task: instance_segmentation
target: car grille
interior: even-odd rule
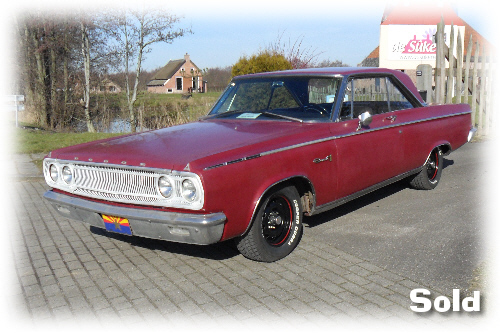
[[[158,191],[156,186],[160,174],[154,172],[122,169],[107,167],[80,165],[74,165],[74,184],[75,188],[73,193],[95,198],[116,201],[134,203],[144,203],[153,204],[164,199]]]
[[[111,200],[142,201],[150,203],[162,199],[156,188],[159,175],[152,172],[125,170],[112,168],[78,165],[74,165],[74,182],[76,189],[74,193],[89,196]]]
[[[204,197],[203,187],[199,176],[192,172],[163,169],[101,163],[63,160],[55,159],[49,157],[44,159],[43,165],[45,180],[49,186],[67,192],[87,197],[109,201],[142,205],[178,208],[184,208],[198,210],[203,207]],[[194,200],[188,201],[182,193],[182,183],[188,179],[196,186],[196,196]],[[158,182],[161,177],[166,177],[173,187],[173,193],[167,198],[162,195],[158,186]],[[69,181],[62,172],[66,168],[70,168],[72,177]],[[51,167],[55,167],[55,171],[51,171]]]

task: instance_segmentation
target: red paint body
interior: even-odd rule
[[[141,166],[182,171],[186,168],[200,176],[205,193],[204,208],[193,213],[208,213],[223,212],[227,218],[222,240],[239,236],[247,230],[260,199],[271,186],[289,178],[298,177],[308,180],[312,187],[316,207],[329,203],[423,166],[434,147],[445,145],[453,150],[466,143],[470,127],[470,110],[468,105],[444,105],[440,106],[427,106],[375,115],[372,122],[368,127],[357,130],[358,119],[339,122],[300,122],[238,119],[211,119],[154,131],[103,140],[52,151],[51,157],[56,159],[101,162],[118,165]],[[346,77],[363,73],[388,73],[387,69],[337,69],[336,72]],[[389,71],[421,102],[421,98],[408,77],[398,71]],[[321,75],[330,74],[327,70],[293,71],[293,73]],[[220,164],[259,154],[259,157],[216,167]],[[314,163],[313,160],[327,158],[331,154],[331,162]],[[150,208],[171,211],[188,211],[183,209]],[[393,115],[397,116],[395,120],[388,119]]]

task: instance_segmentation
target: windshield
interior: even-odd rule
[[[301,77],[262,78],[240,79],[231,83],[211,111],[208,116],[247,119],[285,120],[286,121],[329,120],[330,118],[336,94],[341,82],[341,78],[322,78],[301,76]]]

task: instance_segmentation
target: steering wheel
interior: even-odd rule
[[[304,111],[311,110],[317,112],[321,115],[325,117],[326,117],[328,113],[326,109],[322,106],[318,104],[307,104],[303,106],[304,110]]]

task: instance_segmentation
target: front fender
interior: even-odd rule
[[[299,195],[310,191],[313,195],[313,204],[321,196],[322,200],[327,200],[324,193],[335,193],[331,178],[336,164],[330,161],[319,163],[312,162],[317,158],[327,156],[328,151],[319,145],[315,145],[282,151],[272,154],[204,171],[202,178],[204,183],[205,193],[205,210],[209,212],[222,211],[228,217],[223,236],[223,240],[242,235],[248,229],[259,204],[274,186],[291,181],[298,186]]]

